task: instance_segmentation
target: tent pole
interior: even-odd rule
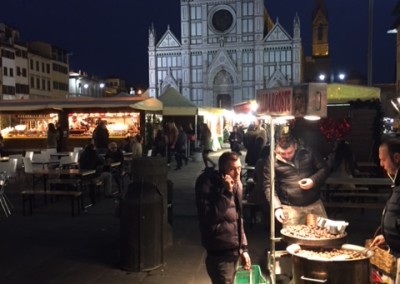
[[[275,156],[274,152],[275,146],[275,129],[274,118],[271,118],[270,127],[270,133],[271,137],[270,142],[270,250],[268,254],[268,269],[270,273],[270,279],[272,284],[276,284],[276,275],[275,271],[276,261],[276,257],[275,255],[276,251],[275,244],[277,240],[275,236],[275,221],[274,206],[275,184]]]

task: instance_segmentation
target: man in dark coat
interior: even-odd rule
[[[323,217],[327,217],[327,215],[320,197],[320,188],[329,174],[329,166],[318,154],[309,149],[300,146],[294,137],[289,133],[284,133],[278,140],[276,148],[275,171],[275,185],[274,204],[275,216],[278,221],[286,225],[306,224],[306,215],[310,213]],[[271,171],[270,162],[267,162],[264,174],[263,184],[268,202],[270,198]]]
[[[247,250],[247,239],[244,231],[242,211],[242,204],[243,190],[240,178],[241,165],[239,156],[233,152],[225,152],[220,157],[218,162],[219,172],[209,167],[197,178],[195,190],[196,192],[196,200],[202,243],[207,251],[206,268],[213,284],[218,284],[233,283],[238,260],[240,259],[244,269],[250,269],[251,262]]]

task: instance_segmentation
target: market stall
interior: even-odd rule
[[[26,100],[12,101],[4,101],[0,102],[0,114],[2,134],[5,140],[5,148],[11,152],[15,151],[20,152],[27,149],[42,149],[46,147],[45,139],[47,135],[47,125],[50,123],[59,124],[63,132],[63,138],[64,150],[66,150],[85,145],[90,141],[92,133],[97,123],[101,120],[105,121],[110,134],[110,140],[120,142],[128,135],[133,135],[139,133],[144,137],[144,123],[146,113],[160,111],[162,106],[153,100],[147,104],[143,102],[148,98],[138,97],[124,97],[122,98],[77,98],[65,100],[31,101]],[[135,109],[135,103],[142,103]]]
[[[185,131],[186,126],[190,123],[195,126],[196,136],[198,136],[198,126],[202,123],[207,123],[212,133],[213,143],[213,150],[217,150],[221,148],[220,140],[222,139],[223,125],[222,118],[224,111],[223,109],[204,107],[198,107],[183,96],[175,88],[169,87],[166,92],[158,98],[163,104],[163,109],[162,113],[165,120],[172,120],[182,125]]]

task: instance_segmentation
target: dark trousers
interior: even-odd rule
[[[207,271],[210,278],[213,284],[233,284],[236,271],[236,268],[239,257],[236,253],[229,252],[221,255],[212,255],[208,254],[205,262]]]
[[[186,156],[186,149],[176,149],[175,153],[175,157],[177,164],[177,168],[181,168],[182,166],[182,161],[185,160],[187,164],[188,158]]]

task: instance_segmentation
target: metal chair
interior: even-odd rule
[[[6,172],[2,172],[1,174],[0,172],[0,206],[1,206],[6,217],[9,217],[11,214],[11,210],[9,209],[14,207],[13,206],[9,199],[6,195],[4,190],[8,182],[7,175],[7,173]]]

